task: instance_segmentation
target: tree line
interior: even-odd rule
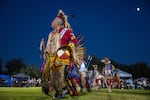
[[[4,74],[13,75],[20,73],[25,73],[25,74],[30,76],[32,78],[37,78],[41,77],[40,70],[37,66],[33,65],[27,66],[25,65],[22,59],[14,59],[7,61],[4,67],[5,70],[3,70],[2,64],[2,60],[0,57],[0,74]]]
[[[13,75],[19,73],[24,73],[30,76],[31,77],[41,77],[40,70],[40,68],[34,65],[27,66],[24,64],[22,59],[13,59],[9,61],[7,61],[5,66],[4,66],[6,70],[2,70],[2,60],[0,57],[0,74],[4,73],[9,75]],[[123,70],[132,74],[134,79],[137,78],[142,77],[146,77],[150,79],[150,68],[146,62],[136,62],[138,63],[128,65],[124,64],[120,64],[115,61],[116,60],[110,59],[112,64],[117,68]],[[92,56],[93,59],[91,61],[89,65],[88,69],[92,70],[93,69],[92,65],[95,64],[99,65],[98,66],[98,70],[101,71],[102,71],[104,64],[99,61],[103,58],[99,58],[95,56]]]

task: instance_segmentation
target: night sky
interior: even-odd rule
[[[0,56],[2,59],[3,66],[9,60],[13,58],[17,59],[21,58],[26,65],[30,65],[33,64],[37,66],[41,66],[43,60],[39,57],[39,44],[43,36],[47,40],[49,32],[52,31],[51,23],[56,16],[59,9],[61,9],[67,14],[72,14],[76,17],[68,19],[71,25],[72,25],[74,34],[80,33],[84,36],[85,42],[85,46],[87,49],[87,55],[94,55],[100,58],[107,57],[114,60],[119,63],[124,64],[133,64],[139,62],[146,62],[150,65],[150,8],[150,0],[0,0]]]

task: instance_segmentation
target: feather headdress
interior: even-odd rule
[[[60,9],[58,12],[57,17],[61,19],[63,23],[63,25],[67,28],[71,28],[71,26],[68,21],[68,17],[71,17],[67,15]]]
[[[78,41],[78,42],[75,48],[74,53],[74,60],[77,65],[82,65],[80,64],[84,61],[86,53],[86,47],[85,49],[84,44],[83,35],[82,37],[80,33],[77,37]]]
[[[109,60],[110,59],[106,57],[102,59],[101,62],[105,64],[110,64],[112,62]]]

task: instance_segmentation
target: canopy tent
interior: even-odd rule
[[[5,74],[1,75],[0,76],[1,81],[4,80],[5,80],[6,87],[7,86],[11,86],[11,76],[7,75],[3,75]]]
[[[25,78],[29,79],[30,77],[31,76],[26,75],[23,73],[19,73],[14,75],[11,77],[16,78]]]
[[[121,78],[132,78],[132,74],[129,73],[122,70],[118,69],[118,74],[120,77]]]

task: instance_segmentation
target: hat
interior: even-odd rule
[[[64,15],[65,15],[63,11],[61,9],[58,11],[57,18],[58,18],[62,20],[62,24],[66,23],[65,22],[65,18]]]
[[[92,65],[94,69],[97,69],[98,67],[98,65]]]
[[[110,59],[106,57],[102,59],[101,62],[106,64],[110,64],[112,62],[109,60]]]
[[[68,21],[68,17],[73,17],[73,16],[66,14],[60,9],[58,12],[57,17],[58,18],[62,20],[62,25],[64,25],[64,27],[65,27],[72,30],[70,23]]]
[[[58,11],[57,18],[58,18],[62,20],[62,24],[66,27],[69,27],[67,26],[71,24],[68,23],[68,17],[61,9]]]

